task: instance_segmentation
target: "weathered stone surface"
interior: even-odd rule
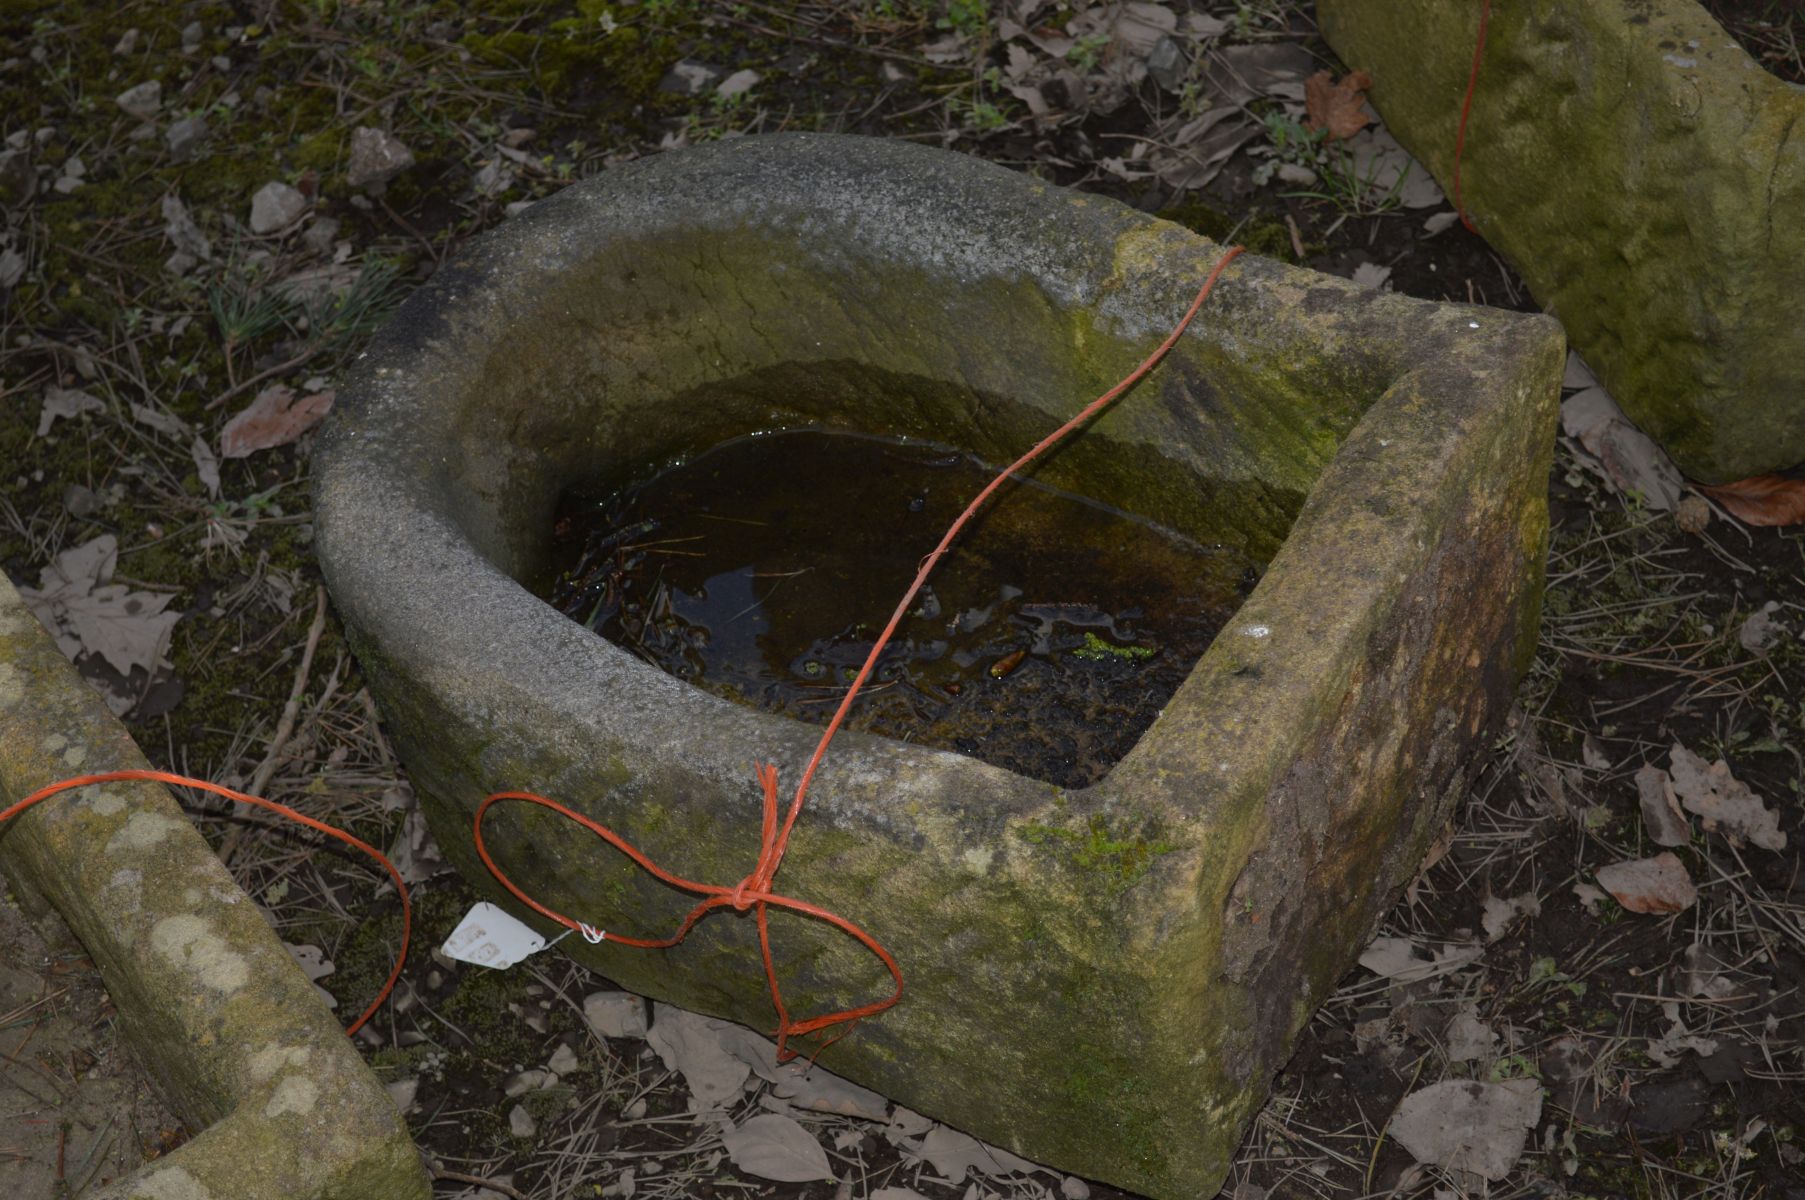
[[[845,913],[889,945],[908,976],[904,1002],[826,1051],[823,1065],[1026,1156],[1163,1197],[1211,1195],[1297,1030],[1352,960],[1449,810],[1466,753],[1501,712],[1533,644],[1546,528],[1545,481],[1564,346],[1547,319],[1415,301],[1246,257],[1232,264],[1196,324],[1156,375],[1038,473],[1207,540],[1234,539],[1273,559],[1266,576],[1139,745],[1096,787],[1066,792],[960,756],[853,733],[834,743],[783,865],[780,890]],[[544,574],[553,504],[568,483],[631,474],[750,431],[813,424],[954,442],[1003,461],[1120,377],[1166,333],[1222,251],[1179,227],[958,155],[895,143],[810,135],[744,139],[638,162],[545,200],[445,264],[368,350],[316,451],[320,554],[337,603],[446,854],[477,879],[470,815],[488,790],[533,788],[596,815],[681,875],[732,884],[749,870],[760,836],[754,759],[777,761],[791,787],[819,731],[718,699],[649,667],[536,601],[518,582]],[[542,810],[502,809],[485,827],[490,848],[546,902],[612,931],[666,931],[685,903]],[[769,1028],[753,923],[721,916],[669,954],[561,943],[634,991]],[[775,950],[792,1008],[805,1013],[881,995],[885,976],[851,941],[805,922],[775,919]]]
[[[430,1190],[399,1112],[282,944],[161,785],[130,783],[96,786],[46,800],[0,827],[0,869],[33,899],[53,905],[97,962],[124,1028],[173,1109],[199,1136],[129,1178],[85,1193],[101,1200],[331,1200],[353,1196],[421,1198]],[[0,578],[0,809],[47,784],[78,774],[149,768],[127,733],[46,634],[9,583]]]
[[[352,186],[379,192],[393,179],[414,164],[415,157],[406,145],[382,130],[370,127],[358,127],[351,137],[346,181]]]
[[[1695,479],[1721,482],[1805,462],[1805,337],[1797,297],[1805,261],[1805,90],[1767,73],[1694,0],[1537,0],[1495,5],[1468,133],[1462,181],[1479,232],[1508,256],[1628,414]],[[1320,0],[1322,32],[1348,64],[1373,75],[1370,98],[1396,136],[1451,190],[1456,123],[1471,64],[1480,6],[1435,0]]]
[[[307,209],[307,199],[298,189],[279,181],[272,181],[261,188],[253,195],[248,226],[252,233],[261,236],[281,231],[293,225]]]

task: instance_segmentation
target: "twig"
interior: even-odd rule
[[[206,410],[210,411],[257,385],[277,375],[282,374],[299,366],[310,360],[323,348],[317,344],[285,362],[249,377],[230,387],[205,405]]]
[[[434,1164],[431,1168],[435,1181],[444,1180],[468,1184],[496,1191],[515,1200],[527,1200],[526,1195],[510,1185],[493,1179],[487,1179],[473,1175],[451,1171]]]
[[[283,751],[293,731],[317,646],[325,628],[327,608],[327,594],[323,585],[316,585],[316,611],[290,693],[265,756],[245,789],[250,795],[261,795],[275,772]],[[229,867],[245,836],[246,827],[238,826],[229,833],[222,844],[219,857]]]

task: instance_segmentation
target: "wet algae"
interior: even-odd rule
[[[997,468],[957,448],[916,441],[809,430],[733,439],[635,486],[570,492],[557,517],[553,603],[568,615],[661,669],[725,697],[819,725],[832,714],[921,559]],[[1136,743],[1258,577],[1261,566],[1236,545],[1205,545],[1104,504],[1026,479],[1009,483],[940,564],[891,642],[853,712],[852,727],[958,752],[1064,787],[1095,782]]]

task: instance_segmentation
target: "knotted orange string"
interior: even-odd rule
[[[115,771],[78,776],[51,784],[32,793],[0,812],[0,825],[38,803],[60,793],[85,786],[114,782],[156,782],[200,790],[270,811],[350,845],[373,858],[386,870],[400,897],[403,923],[401,946],[396,962],[378,995],[345,1032],[352,1036],[365,1025],[390,995],[405,965],[411,936],[411,904],[408,890],[399,872],[384,854],[355,836],[280,804],[203,780],[155,770],[140,769]]]
[[[682,941],[703,917],[720,908],[754,911],[765,972],[779,1023],[775,1032],[779,1063],[796,1057],[787,1040],[880,1013],[899,1002],[904,987],[901,971],[891,954],[865,930],[833,912],[770,890],[817,769],[862,688],[925,581],[965,525],[1009,478],[1097,415],[1138,382],[1171,350],[1204,303],[1227,264],[1244,251],[1235,245],[1215,264],[1186,312],[1163,342],[1131,373],[1003,470],[971,501],[921,563],[917,575],[895,609],[825,729],[801,777],[781,828],[777,822],[777,767],[758,763],[755,770],[764,795],[760,852],[751,872],[732,888],[685,879],[664,870],[608,827],[551,799],[530,792],[504,791],[486,796],[473,817],[473,841],[484,864],[511,894],[539,914],[597,943],[604,940],[638,948],[669,948]],[[703,897],[667,939],[644,939],[598,930],[539,903],[507,877],[490,855],[481,830],[490,807],[504,801],[526,802],[550,809],[588,829],[665,885]],[[818,919],[853,936],[882,962],[894,981],[894,991],[885,999],[799,1021],[792,1018],[783,1001],[770,946],[767,912],[772,906]]]

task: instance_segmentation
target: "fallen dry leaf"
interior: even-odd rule
[[[1765,849],[1779,851],[1786,847],[1787,837],[1779,828],[1779,813],[1766,809],[1754,792],[1732,775],[1726,761],[1721,758],[1708,766],[1696,755],[1677,743],[1669,754],[1673,790],[1685,809],[1702,817],[1706,831],[1722,832],[1735,846],[1749,841]]]
[[[1451,1019],[1445,1031],[1448,1058],[1450,1062],[1489,1060],[1495,1051],[1498,1035],[1478,1017],[1471,1008],[1464,1008]]]
[[[432,836],[422,810],[416,805],[407,815],[388,855],[405,882],[412,887],[451,869]]]
[[[777,1113],[764,1113],[752,1117],[743,1124],[722,1133],[722,1142],[734,1164],[744,1171],[762,1178],[783,1182],[803,1182],[834,1179],[834,1175],[825,1152],[816,1139],[792,1118]]]
[[[778,1068],[781,1078],[773,1085],[772,1094],[798,1108],[818,1112],[857,1117],[870,1120],[884,1120],[888,1113],[888,1102],[884,1097],[817,1066],[812,1067],[803,1062],[791,1062]]]
[[[1540,1120],[1543,1096],[1542,1086],[1534,1079],[1513,1079],[1495,1083],[1453,1080],[1441,1082],[1410,1094],[1401,1102],[1388,1127],[1392,1137],[1422,1163],[1475,1174],[1494,1182],[1504,1179],[1522,1155],[1529,1130]]]
[[[1489,895],[1483,903],[1482,916],[1482,926],[1488,942],[1498,940],[1520,916],[1538,916],[1541,910],[1539,899],[1530,891],[1517,897],[1508,899]]]
[[[968,1170],[975,1170],[985,1176],[1031,1175],[1041,1168],[1010,1152],[982,1142],[968,1134],[937,1124],[929,1131],[918,1145],[903,1147],[910,1157],[929,1162],[943,1178],[958,1181],[963,1180]]]
[[[1481,957],[1484,951],[1478,946],[1447,946],[1436,952],[1433,961],[1418,957],[1416,944],[1409,938],[1381,937],[1375,939],[1359,959],[1360,965],[1380,976],[1401,983],[1415,982],[1451,972]]]
[[[1327,130],[1329,140],[1343,140],[1351,137],[1372,122],[1372,118],[1365,110],[1365,90],[1371,86],[1371,78],[1367,73],[1357,70],[1346,75],[1338,82],[1334,80],[1332,72],[1324,69],[1305,79],[1306,127],[1312,130]]]
[[[1779,609],[1779,602],[1769,600],[1762,608],[1752,613],[1743,623],[1738,634],[1739,644],[1747,651],[1765,656],[1772,647],[1784,638],[1788,629],[1772,615]]]
[[[1759,526],[1782,526],[1805,522],[1805,479],[1795,478],[1788,474],[1766,474],[1718,485],[1695,485],[1699,491],[1716,501],[1733,515],[1748,524]]]
[[[1683,864],[1672,852],[1664,852],[1652,858],[1619,862],[1599,869],[1596,874],[1598,883],[1629,911],[1641,913],[1669,913],[1683,911],[1697,900],[1697,892]]]
[[[1660,846],[1673,847],[1687,844],[1690,839],[1690,824],[1680,807],[1673,790],[1672,782],[1667,772],[1653,765],[1647,765],[1638,770],[1635,779],[1638,789],[1639,805],[1644,826],[1652,840]]]
[[[284,385],[275,385],[258,393],[254,400],[227,423],[220,437],[220,454],[226,458],[244,458],[257,451],[290,444],[319,423],[331,409],[336,394],[331,391],[316,393],[296,399],[293,389]]]
[[[659,1004],[653,1024],[647,1035],[647,1042],[667,1066],[683,1075],[698,1111],[722,1107],[740,1097],[752,1068],[729,1048],[739,1026],[689,1012],[667,1004]]]
[[[1650,508],[1668,512],[1677,507],[1685,481],[1664,451],[1629,421],[1606,390],[1593,385],[1567,398],[1561,406],[1562,431],[1581,445],[1598,465],[1586,463],[1622,493],[1639,495]]]
[[[135,665],[153,676],[162,662],[173,628],[183,614],[165,611],[172,595],[130,591],[125,585],[110,584],[117,556],[117,539],[110,533],[60,553],[53,562],[42,569],[38,588],[20,588],[20,594],[45,628],[53,634],[65,655],[72,659],[83,653],[98,655],[122,675],[129,675]]]
[[[42,402],[39,422],[36,429],[36,436],[43,437],[50,432],[56,420],[60,418],[71,418],[81,413],[106,410],[101,400],[83,391],[75,389],[65,389],[53,386],[46,389]]]

